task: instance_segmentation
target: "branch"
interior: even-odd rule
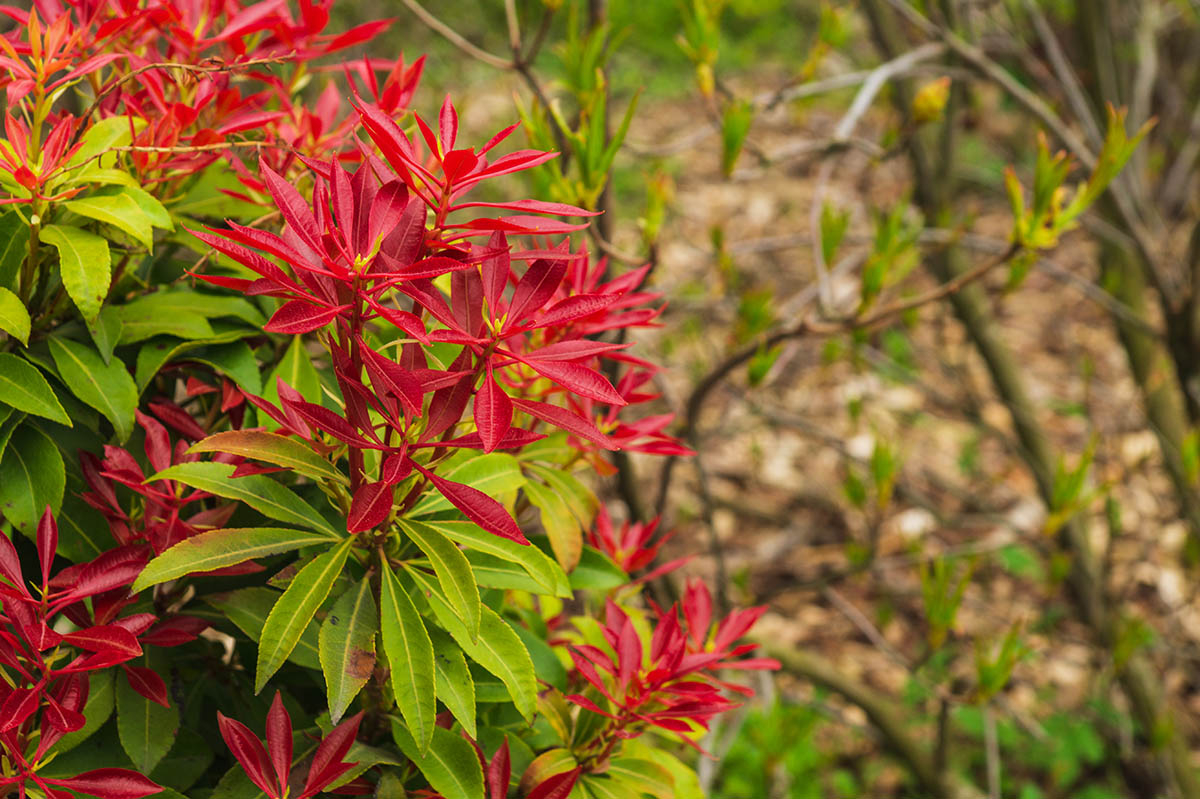
[[[416,0],[402,0],[407,7],[427,26],[442,36],[455,46],[472,57],[491,66],[503,69],[509,69],[513,67],[513,62],[495,55],[484,50],[475,45],[428,11]]]
[[[1014,243],[1003,253],[955,276],[937,287],[915,297],[885,306],[870,314],[831,321],[827,321],[806,317],[795,325],[754,341],[729,356],[710,371],[693,389],[685,405],[681,435],[689,441],[693,436],[701,408],[711,391],[736,369],[750,360],[760,351],[767,350],[785,341],[810,335],[827,336],[862,330],[872,330],[885,325],[904,313],[955,294],[968,285],[980,279],[993,269],[1011,260],[1024,250]],[[660,515],[665,511],[670,482],[677,456],[665,456],[660,471],[660,481],[655,512]]]
[[[973,785],[955,784],[949,774],[937,768],[934,758],[910,733],[910,725],[901,708],[892,703],[890,699],[851,677],[831,663],[817,655],[796,648],[784,647],[770,641],[758,640],[766,654],[780,661],[785,671],[832,690],[863,711],[878,731],[887,746],[905,765],[924,791],[938,799],[963,799],[982,795]]]

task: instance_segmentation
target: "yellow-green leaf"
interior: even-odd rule
[[[428,750],[435,726],[435,675],[432,643],[419,612],[387,563],[382,567],[380,608],[381,636],[390,669],[393,692],[405,722],[412,733],[418,753]]]
[[[315,614],[327,597],[335,581],[342,571],[355,538],[346,538],[342,542],[305,565],[295,576],[268,616],[260,638],[254,692],[259,693],[270,678],[287,659]]]

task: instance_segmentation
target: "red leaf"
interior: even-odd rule
[[[529,543],[507,510],[496,500],[484,493],[472,487],[444,479],[417,464],[413,465],[431,481],[440,493],[469,519],[489,532],[525,545]]]
[[[122,665],[130,686],[135,691],[142,696],[165,707],[170,707],[165,683],[159,675],[150,668]]]
[[[144,776],[131,770],[116,768],[102,768],[83,773],[68,779],[57,779],[45,778],[45,782],[63,787],[69,790],[88,794],[103,799],[139,799],[162,791],[163,787]]]
[[[7,536],[0,534],[0,576],[10,583],[15,588],[28,596],[28,589],[25,583],[18,555],[15,548]]]
[[[407,412],[416,415],[420,414],[423,402],[424,392],[421,384],[414,375],[394,361],[377,352],[362,342],[360,349],[365,358],[365,364],[374,388],[378,391],[388,391],[404,404]]]
[[[428,336],[424,324],[419,317],[412,313],[386,307],[368,295],[365,299],[369,306],[380,316],[413,338],[422,343],[428,343]]]
[[[32,688],[18,688],[11,692],[0,706],[0,732],[4,732],[19,726],[38,709],[40,697],[40,691]]]
[[[204,630],[211,626],[207,620],[192,616],[174,616],[155,625],[145,634],[140,639],[143,644],[160,647],[173,647],[192,641]]]
[[[439,137],[443,152],[447,153],[454,149],[458,128],[458,117],[448,94],[439,113]]]
[[[120,655],[130,658],[136,657],[142,654],[142,649],[135,636],[127,630],[114,625],[100,625],[64,635],[65,641],[84,650],[100,653]]]
[[[383,19],[360,24],[335,37],[324,49],[327,54],[338,50],[347,48],[370,40],[374,38],[391,24],[392,19]]]
[[[277,691],[266,720],[266,741],[279,786],[288,785],[288,776],[291,769],[293,750],[292,725],[290,717],[282,703],[281,694]]]
[[[341,416],[320,405],[305,401],[285,398],[281,396],[285,408],[293,412],[314,429],[326,432],[345,442],[361,446],[368,446],[369,442],[348,422]]]
[[[432,396],[426,421],[426,427],[422,437],[426,441],[435,438],[457,423],[473,393],[474,375],[469,374],[460,378],[451,386],[438,389]]]
[[[506,737],[500,747],[494,755],[490,764],[487,769],[487,783],[489,799],[506,799],[511,775],[511,760]]]
[[[294,186],[285,180],[260,158],[260,172],[278,207],[289,228],[306,244],[317,253],[324,251],[321,245],[321,231],[311,209]]]
[[[164,401],[150,402],[149,408],[160,420],[180,434],[187,438],[196,440],[204,438],[207,434],[191,415],[177,405]]]
[[[579,437],[597,444],[608,450],[618,450],[617,445],[600,431],[592,422],[579,416],[567,409],[551,404],[533,400],[515,399],[514,403],[518,408],[535,417]]]
[[[507,317],[509,322],[514,323],[539,310],[550,300],[561,283],[567,268],[567,262],[563,260],[538,260],[531,264],[516,286]]]
[[[499,314],[499,304],[511,274],[511,262],[507,239],[503,232],[497,230],[489,239],[486,249],[496,251],[495,255],[484,258],[481,267],[481,273],[484,285],[484,293],[488,306],[490,315],[495,319]]]
[[[519,449],[537,441],[544,439],[546,435],[519,428],[510,428],[497,445],[496,449],[500,450],[511,449]],[[431,442],[415,445],[419,447],[437,447],[483,449],[483,441],[476,431],[450,440]]]
[[[616,406],[624,406],[628,403],[612,386],[604,376],[594,370],[575,363],[537,360],[518,356],[518,359],[526,363],[539,373],[565,388],[581,396]]]
[[[586,360],[629,347],[633,343],[611,343],[585,339],[561,341],[529,352],[523,356],[531,360],[554,361],[579,361]]]
[[[404,451],[403,453],[390,455],[385,459],[381,468],[381,481],[389,485],[394,485],[405,479],[413,470],[412,462]]]
[[[156,471],[161,471],[169,467],[172,461],[172,448],[169,435],[165,427],[156,420],[138,410],[134,412],[136,420],[145,432],[145,442],[144,449],[151,466]]]
[[[451,211],[474,207],[480,207],[507,210],[522,211],[532,213],[565,216],[591,217],[599,215],[603,212],[591,211],[575,206],[559,203],[530,199],[513,201],[493,203],[489,202],[469,202],[455,205],[451,207]]]
[[[450,229],[459,229],[477,231],[504,231],[508,233],[535,235],[561,235],[585,229],[587,224],[572,224],[542,217],[528,216],[509,216],[496,219],[484,218],[460,224],[446,225]]]
[[[321,790],[355,764],[344,763],[343,759],[355,740],[362,717],[361,712],[342,722],[326,736],[318,747],[313,757],[303,791],[303,796],[310,796]]]
[[[351,306],[346,305],[323,308],[302,300],[289,300],[280,307],[266,324],[263,329],[269,332],[297,335],[313,331],[326,325]]]
[[[54,557],[57,549],[58,537],[58,529],[51,508],[48,504],[38,524],[37,533],[37,545],[44,586],[48,584]]]
[[[510,428],[513,414],[513,404],[508,396],[497,383],[489,366],[481,387],[474,397],[474,418],[485,452],[493,452]]]
[[[219,729],[224,740],[250,779],[272,799],[280,799],[280,787],[273,773],[271,764],[260,740],[242,723],[227,717],[218,711],[217,716]]]
[[[128,546],[106,551],[72,574],[72,578],[67,596],[73,599],[80,599],[131,584],[141,572],[147,561],[149,553],[144,547]],[[56,579],[63,576],[65,569]]]
[[[572,770],[551,776],[531,790],[526,799],[565,799],[573,788],[582,772],[582,767],[577,767]]]
[[[582,294],[569,297],[551,306],[536,319],[536,327],[551,327],[586,318],[612,305],[619,297],[612,295],[588,294]]]
[[[380,524],[385,520],[392,509],[394,498],[391,484],[384,481],[363,484],[353,497],[347,520],[347,530],[351,533],[356,533],[370,529]]]

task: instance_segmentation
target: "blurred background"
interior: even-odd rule
[[[612,275],[650,263],[650,284],[667,302],[657,329],[639,335],[637,352],[662,366],[652,385],[668,427],[699,454],[678,460],[641,452],[622,457],[605,488],[614,519],[674,530],[659,560],[695,553],[687,565],[648,589],[667,598],[695,574],[716,585],[722,606],[768,605],[757,633],[785,668],[757,685],[760,697],[714,725],[699,761],[702,789],[724,799],[1200,797],[1200,609],[1195,580],[1200,547],[1200,241],[1195,172],[1200,143],[1198,4],[1184,0],[860,0],[857,4],[817,0],[380,0],[334,7],[344,26],[385,15],[396,20],[371,53],[427,58],[415,109],[429,117],[450,93],[473,140],[521,120],[518,145],[564,151],[524,191],[602,210],[588,247],[609,257]]]

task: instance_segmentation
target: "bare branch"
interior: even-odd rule
[[[491,66],[503,69],[512,68],[514,62],[499,57],[480,48],[472,43],[452,28],[429,12],[416,0],[402,0],[407,7],[427,26],[438,33],[455,46],[472,57]]]

